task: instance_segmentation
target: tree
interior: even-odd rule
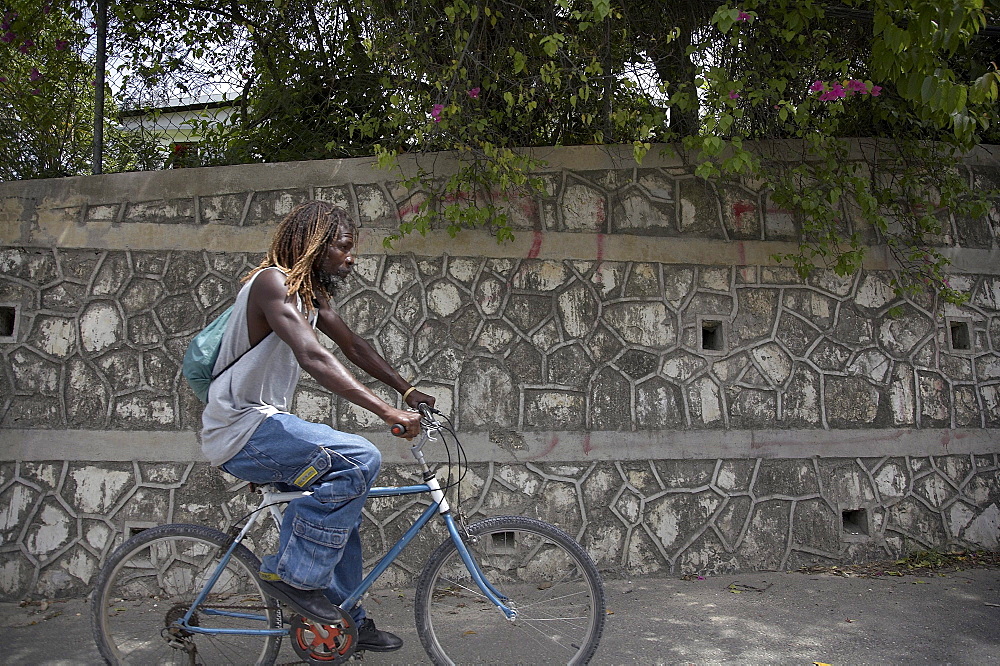
[[[94,28],[85,7],[68,2],[15,0],[0,8],[0,47],[0,135],[7,157],[0,165],[0,180],[69,176],[92,172],[96,74],[92,56]],[[153,166],[150,143],[136,140],[111,121],[104,128],[108,170],[119,171]]]
[[[776,204],[795,212],[801,224],[801,247],[785,258],[804,273],[818,262],[846,275],[859,267],[872,230],[892,249],[903,268],[898,290],[939,288],[948,299],[961,300],[945,283],[945,259],[937,249],[942,208],[964,215],[982,214],[985,205],[956,174],[964,152],[996,136],[998,86],[996,30],[986,24],[1000,6],[998,0],[751,0],[736,5],[665,0],[455,0],[124,0],[113,4],[112,32],[117,67],[129,76],[120,86],[126,100],[160,87],[189,92],[212,83],[217,71],[240,73],[237,111],[226,125],[204,118],[197,128],[204,138],[206,164],[370,155],[389,168],[398,154],[455,151],[463,166],[445,178],[429,169],[409,181],[428,195],[419,212],[399,232],[425,231],[440,218],[451,232],[485,225],[502,241],[512,236],[504,198],[541,186],[531,175],[537,166],[522,147],[614,143],[631,145],[638,161],[657,143],[677,152],[703,177],[760,181]],[[875,139],[875,157],[867,162],[848,159],[850,137]]]

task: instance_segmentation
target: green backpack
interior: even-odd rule
[[[219,355],[222,339],[234,306],[230,306],[193,338],[189,344],[183,358],[182,367],[182,373],[197,396],[203,403],[207,403],[209,388],[212,381],[234,365],[244,355],[241,354],[218,373],[213,375],[213,370]]]

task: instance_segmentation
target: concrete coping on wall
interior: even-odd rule
[[[753,458],[880,457],[1000,453],[1000,429],[860,429],[832,431],[818,430],[727,430],[620,432],[609,431],[585,432],[580,431],[504,433],[473,432],[460,434],[469,462],[525,463],[530,462],[578,462],[614,460]],[[186,462],[204,460],[195,432],[0,429],[0,461],[33,461],[48,460]],[[406,443],[385,433],[363,433],[379,447],[386,463],[405,463],[413,461]],[[429,460],[442,463],[448,459],[440,445],[431,443],[424,449]]]

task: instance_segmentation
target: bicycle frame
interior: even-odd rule
[[[372,487],[368,497],[394,497],[424,493],[430,493],[432,502],[413,523],[405,533],[382,557],[360,584],[342,604],[342,608],[353,608],[363,596],[436,513],[440,514],[463,562],[482,593],[510,620],[514,620],[518,612],[505,604],[507,598],[485,579],[478,564],[472,557],[465,545],[461,529],[457,524],[438,480],[425,461],[422,451],[423,446],[434,439],[426,428],[411,451],[423,471],[425,483],[398,487]],[[188,610],[177,623],[188,632],[202,634],[285,635],[288,629],[227,629],[192,626],[189,622],[196,610],[205,615],[215,615],[254,620],[267,621],[264,616],[200,607],[218,580],[235,550],[256,523],[266,507],[277,525],[281,525],[284,505],[293,500],[311,495],[309,491],[279,492],[264,490],[259,505],[230,546]]]

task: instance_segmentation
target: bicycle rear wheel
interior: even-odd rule
[[[566,533],[547,523],[526,517],[506,516],[486,519],[468,527],[472,538],[465,542],[488,582],[510,600],[505,603],[518,612],[515,620],[508,620],[482,593],[465,566],[451,539],[440,545],[430,557],[417,585],[415,608],[416,623],[423,646],[435,664],[586,664],[594,654],[603,630],[605,615],[603,586],[597,569],[583,548]]]
[[[101,654],[109,664],[273,664],[280,647],[281,636],[194,633],[169,627],[185,614],[216,568],[232,541],[220,531],[197,525],[171,524],[145,530],[127,541],[115,551],[100,572],[91,599],[93,632]],[[242,544],[237,547],[205,601],[196,610],[189,623],[204,628],[235,629],[278,629],[283,625],[278,602],[264,595],[258,582],[259,560]]]

